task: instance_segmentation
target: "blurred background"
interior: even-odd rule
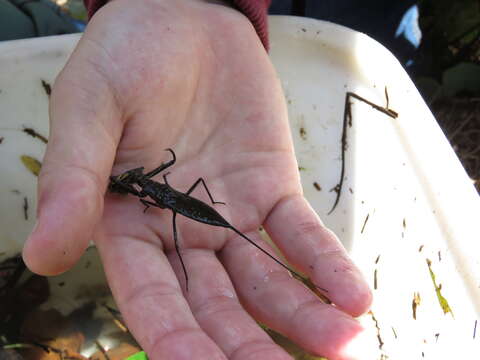
[[[365,33],[386,46],[399,60],[411,76],[463,164],[480,194],[480,2],[476,0],[409,0],[395,1],[373,0],[273,0],[270,9],[270,14],[277,14],[303,16],[330,21]],[[52,35],[83,31],[88,18],[82,0],[0,0],[0,40]]]

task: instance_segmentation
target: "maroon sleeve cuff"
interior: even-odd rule
[[[268,50],[268,30],[267,15],[271,0],[232,0],[235,5],[243,14],[249,18],[253,25],[265,48]],[[89,18],[103,5],[109,1],[107,0],[84,0],[88,13]]]
[[[253,25],[265,48],[267,51],[269,47],[268,38],[268,9],[272,0],[233,0],[233,1],[237,7],[243,14],[249,18]]]

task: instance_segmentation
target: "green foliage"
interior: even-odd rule
[[[423,35],[419,58],[416,61],[421,64],[420,69],[417,73],[417,85],[427,98],[434,96],[453,96],[467,93],[475,95],[480,93],[479,79],[480,73],[480,2],[476,0],[420,0],[420,25]]]
[[[86,22],[87,20],[87,12],[84,6],[83,1],[77,1],[70,1],[66,4],[67,8],[67,10],[73,18],[77,19],[78,20]]]
[[[141,351],[127,358],[126,360],[148,360],[148,358],[145,352],[143,351]]]
[[[444,37],[447,42],[451,42],[455,40],[469,29],[478,24],[480,20],[480,3],[476,0],[458,0],[454,1],[448,0],[424,0],[420,2],[423,11],[427,11],[427,15],[424,20],[426,24],[430,23],[437,35]],[[471,33],[470,38],[474,35]],[[464,40],[469,40],[468,38]]]
[[[453,96],[463,92],[476,93],[480,93],[480,65],[462,62],[447,69],[443,72],[442,83],[447,96]]]

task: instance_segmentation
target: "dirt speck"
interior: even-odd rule
[[[48,97],[49,96],[51,95],[51,85],[46,81],[42,79],[41,82],[42,86],[44,90]]]
[[[307,133],[304,127],[300,127],[299,134],[300,132],[300,137],[304,140],[308,139],[307,138]]]

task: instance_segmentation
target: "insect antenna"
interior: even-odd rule
[[[241,232],[232,226],[230,226],[230,229],[246,240],[265,254],[277,263],[290,272],[296,277],[300,279],[303,279],[304,277],[276,258],[267,251],[250,239],[245,235]],[[312,285],[317,289],[324,292],[328,292],[328,290],[323,288],[316,285],[312,283]]]

